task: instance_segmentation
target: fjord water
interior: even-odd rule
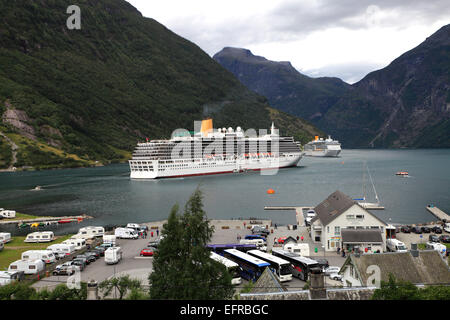
[[[259,172],[142,181],[130,180],[128,164],[122,164],[103,167],[8,173],[0,173],[0,207],[13,209],[26,214],[53,216],[75,215],[85,213],[95,219],[56,227],[45,227],[57,234],[76,230],[83,225],[116,225],[131,222],[141,223],[166,219],[172,206],[178,202],[181,211],[189,197],[199,186],[204,195],[204,208],[210,219],[224,219],[257,217],[272,219],[274,223],[285,224],[295,223],[295,211],[265,211],[263,206],[315,206],[333,192],[339,190],[354,198],[362,198],[363,182],[363,163],[366,162],[372,176],[379,197],[386,210],[371,211],[386,222],[405,224],[420,223],[437,220],[424,208],[431,203],[450,214],[450,149],[404,150],[344,150],[339,158],[304,157],[297,168],[282,169],[275,175],[263,175]],[[366,174],[366,196],[369,202],[376,201],[371,184]],[[395,177],[396,171],[409,171],[410,178]],[[0,228],[18,233],[16,225]],[[38,185],[43,187],[41,191],[30,191]],[[266,194],[268,188],[275,189],[275,194]],[[26,229],[19,233],[27,233]]]

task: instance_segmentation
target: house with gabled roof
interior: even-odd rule
[[[387,224],[376,216],[365,209],[348,196],[340,191],[336,191],[314,208],[316,215],[311,221],[310,234],[313,241],[317,243],[321,243],[326,251],[335,251],[339,248],[351,251],[357,246],[362,252],[382,252],[386,250],[386,230]]]

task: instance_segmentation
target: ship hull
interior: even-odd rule
[[[305,150],[305,156],[320,157],[338,157],[341,152],[341,150]]]
[[[222,174],[252,171],[269,170],[273,170],[281,168],[295,167],[301,159],[304,154],[293,154],[285,157],[275,158],[266,158],[239,160],[231,161],[233,160],[217,161],[211,160],[192,163],[186,165],[182,168],[162,167],[158,163],[158,161],[153,161],[152,166],[157,169],[153,171],[140,171],[131,169],[131,163],[133,160],[130,161],[130,179],[150,179],[171,178],[197,176]]]

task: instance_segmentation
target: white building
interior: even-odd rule
[[[363,208],[355,201],[340,191],[336,191],[320,204],[314,208],[317,215],[311,221],[311,225],[310,234],[313,241],[319,243],[324,247],[326,251],[335,251],[339,248],[344,248],[350,251],[355,247],[359,247],[361,251],[370,253],[379,251],[382,252],[386,250],[386,230],[387,224],[374,215]]]

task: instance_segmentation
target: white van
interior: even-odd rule
[[[18,271],[22,271],[26,274],[36,274],[44,270],[45,268],[45,262],[39,259],[35,259],[37,260],[18,260],[14,262],[9,265],[8,271],[13,272]]]
[[[28,234],[24,242],[50,242],[54,240],[54,233],[51,231],[45,231],[41,232],[35,232]]]
[[[128,228],[116,228],[115,230],[115,234],[116,238],[129,239],[137,239],[138,237],[138,235],[134,229]]]
[[[110,247],[105,251],[105,255],[104,256],[106,264],[115,264],[119,262],[122,258],[122,252],[120,247]]]
[[[55,256],[51,250],[27,250],[29,251],[24,251],[21,256],[22,261],[23,260],[35,260],[40,259],[44,261],[44,262],[48,264],[52,263],[56,261],[56,257]]]
[[[70,255],[76,251],[75,245],[69,244],[59,243],[61,244],[54,244],[47,247],[47,251],[48,250],[52,251],[55,255],[58,254]]]
[[[10,240],[11,242],[11,234],[9,233],[0,233],[0,242],[5,243],[9,242]]]
[[[63,244],[67,244],[75,246],[75,250],[80,250],[86,247],[86,240],[81,238],[82,239],[76,239],[70,238],[72,239],[68,239],[62,242]]]
[[[103,243],[109,243],[113,245],[114,247],[116,244],[116,235],[103,235]]]
[[[24,273],[20,271],[20,272],[0,271],[0,286],[5,285],[7,285],[13,282],[14,281],[18,281],[22,280]]]
[[[294,243],[290,242],[288,243],[283,245],[283,250],[299,254],[300,255],[305,257],[309,257],[310,255],[310,253],[309,244],[305,243]]]
[[[441,255],[443,257],[447,256],[446,255],[447,247],[443,244],[439,243],[427,242],[426,245],[426,249],[429,249],[438,251]]]
[[[404,243],[396,239],[387,239],[386,242],[386,246],[388,250],[388,251],[397,252],[407,252],[407,248]]]

